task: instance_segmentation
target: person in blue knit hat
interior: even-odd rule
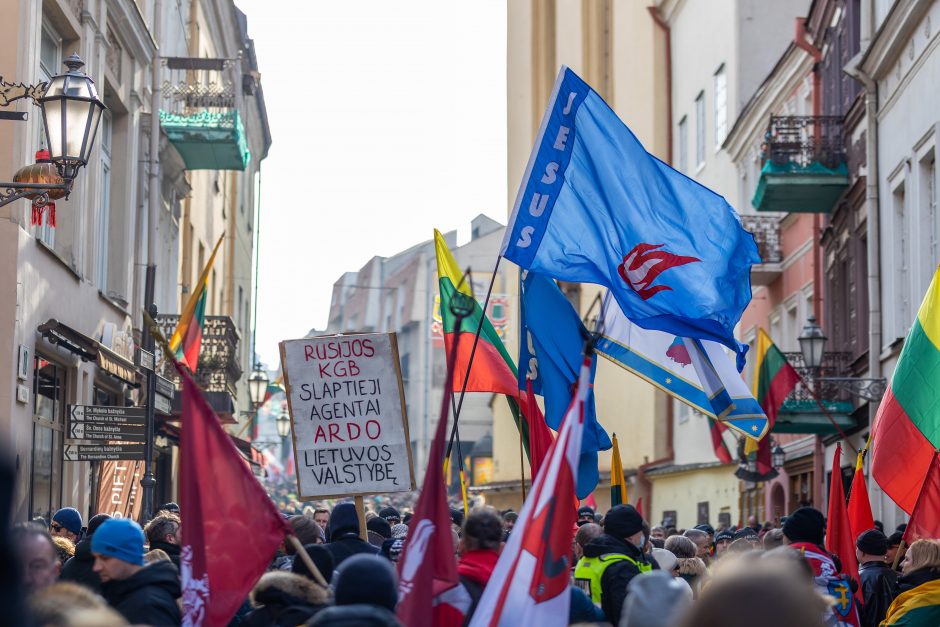
[[[67,538],[74,543],[78,543],[82,535],[83,520],[81,515],[75,508],[69,507],[59,509],[53,516],[50,526],[50,535]]]
[[[133,520],[113,518],[101,524],[92,537],[91,551],[95,559],[93,571],[99,574],[102,584],[101,593],[105,600],[131,624],[143,623],[156,627],[181,624],[181,615],[176,600],[181,594],[178,571],[172,562],[160,561],[144,566],[144,534],[142,528]]]

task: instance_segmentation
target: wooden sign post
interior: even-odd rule
[[[373,333],[314,337],[280,342],[280,352],[291,421],[299,498],[303,500],[354,497],[359,516],[361,533],[365,536],[363,495],[411,491],[415,488],[413,466],[396,337],[394,333]]]

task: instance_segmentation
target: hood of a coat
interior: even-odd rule
[[[299,603],[303,603],[313,606],[326,605],[330,599],[327,591],[312,580],[306,577],[289,572],[279,571],[272,571],[264,574],[252,590],[250,596],[251,607],[257,607],[272,604],[292,605]]]

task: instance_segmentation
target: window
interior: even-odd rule
[[[910,244],[908,232],[907,215],[905,209],[905,190],[903,181],[892,190],[892,203],[894,211],[894,224],[895,228],[894,239],[895,284],[898,318],[895,325],[896,337],[904,337],[912,322],[911,305],[910,274]]]
[[[705,159],[705,141],[706,137],[705,120],[705,113],[704,90],[698,94],[695,100],[696,132],[696,142],[695,147],[696,167],[700,167],[704,165]]]
[[[687,117],[683,116],[678,125],[678,170],[684,173],[688,173],[688,132]]]
[[[108,291],[108,268],[110,209],[111,158],[112,121],[110,112],[106,111],[102,117],[100,142],[101,174],[99,193],[98,232],[98,248],[97,271],[96,275],[98,288],[101,292],[107,295]]]
[[[40,55],[39,80],[47,82],[58,73],[62,60],[62,39],[48,22],[44,21],[41,28]],[[45,215],[42,224],[33,227],[33,235],[52,249],[55,243],[55,230],[49,223]],[[47,147],[45,135],[40,116],[35,116],[37,131],[37,145],[43,148]]]
[[[722,64],[714,75],[714,86],[715,144],[716,150],[720,148],[727,134],[727,82],[724,63]]]
[[[33,398],[34,407],[32,457],[29,500],[30,517],[42,516],[47,520],[51,519],[51,514],[61,506],[62,449],[63,427],[66,404],[66,370],[53,362],[48,361],[40,355],[35,355],[34,361]]]
[[[940,261],[940,216],[938,216],[938,209],[935,154],[932,149],[929,154],[920,161],[920,176],[922,183],[921,187],[924,201],[924,223],[927,228],[927,235],[926,250],[931,270],[936,268]],[[930,280],[932,272],[928,272],[923,283],[926,291],[926,283]]]

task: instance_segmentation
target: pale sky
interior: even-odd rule
[[[257,352],[270,367],[279,364],[277,343],[326,326],[333,283],[346,271],[356,271],[373,256],[391,255],[432,236],[432,229],[458,230],[460,243],[469,239],[469,221],[480,212],[506,222],[506,9],[503,1],[451,2],[439,0],[371,1],[307,0],[235,0],[247,15],[249,34],[255,42],[273,142],[268,158],[262,163]]]

